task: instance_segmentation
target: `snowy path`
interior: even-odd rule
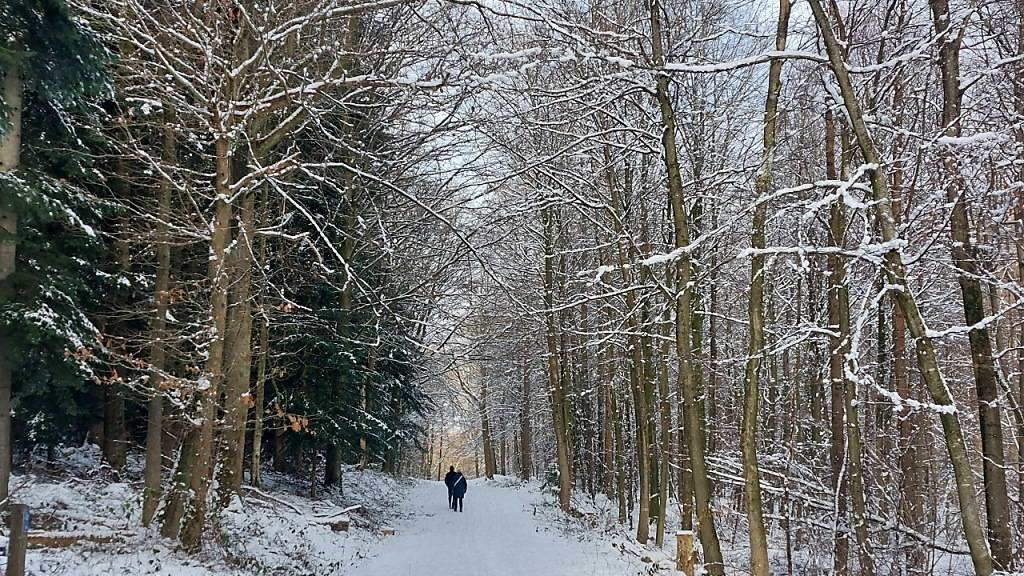
[[[593,576],[637,574],[640,570],[628,562],[605,540],[581,541],[564,537],[554,528],[545,529],[533,514],[533,504],[539,501],[539,495],[532,491],[501,487],[479,481],[471,481],[465,502],[465,513],[448,511],[444,484],[437,482],[420,482],[408,495],[409,518],[395,527],[398,535],[386,539],[378,549],[378,556],[369,559],[354,572],[362,576],[530,576],[557,574],[561,576]]]

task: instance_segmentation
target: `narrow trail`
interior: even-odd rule
[[[561,535],[558,530],[544,527],[533,513],[533,507],[540,497],[536,492],[498,486],[482,481],[470,481],[463,514],[447,509],[446,490],[441,482],[419,482],[408,495],[407,506],[409,515],[405,521],[394,526],[398,535],[383,540],[377,555],[355,570],[361,576],[525,576],[549,575],[568,576],[620,576],[639,573],[637,567],[626,560],[607,542],[599,539],[582,541]]]

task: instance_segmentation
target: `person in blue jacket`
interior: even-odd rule
[[[446,474],[444,478],[444,482],[447,488],[448,494],[448,503],[449,507],[452,507],[453,501],[453,492],[452,494],[454,480],[457,475],[454,466],[450,466],[449,470]]]
[[[451,491],[452,493],[452,510],[454,511],[463,512],[463,501],[468,487],[468,483],[465,477],[460,471],[456,471]]]

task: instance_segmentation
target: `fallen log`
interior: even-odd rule
[[[105,544],[117,542],[122,542],[133,533],[127,532],[107,532],[103,533],[85,532],[29,532],[27,536],[27,545],[29,549],[48,548],[65,548],[74,546],[80,543],[92,543]]]

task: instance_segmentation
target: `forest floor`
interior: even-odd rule
[[[671,568],[671,555],[635,544],[610,519],[605,505],[579,517],[568,517],[558,510],[553,495],[536,483],[524,483],[508,478],[471,481],[463,514],[448,511],[444,486],[437,482],[401,480],[376,472],[345,471],[343,490],[327,492],[309,499],[307,482],[283,475],[266,473],[263,490],[246,490],[245,497],[234,502],[209,529],[202,553],[188,556],[153,528],[141,528],[141,458],[134,455],[120,478],[101,463],[98,448],[90,445],[57,451],[52,462],[37,464],[12,476],[12,499],[32,507],[32,534],[73,536],[85,539],[69,547],[30,549],[26,561],[29,576],[157,575],[162,576],[352,575],[367,576],[436,576],[458,574],[469,576],[516,576],[528,574],[589,575],[648,575]],[[342,518],[350,521],[349,531],[334,531],[330,524]],[[383,536],[383,529],[393,528],[395,535]],[[6,547],[6,531],[0,537],[0,547]],[[0,556],[0,570],[5,569],[6,556]]]
[[[382,542],[381,529],[401,512],[401,500],[411,484],[377,472],[345,471],[343,490],[322,493],[316,498],[308,498],[308,483],[285,475],[265,473],[263,490],[246,489],[244,499],[236,499],[209,529],[202,553],[190,556],[177,548],[174,541],[160,538],[156,527],[141,528],[141,455],[131,455],[126,472],[119,478],[100,462],[99,450],[93,445],[59,450],[52,462],[34,464],[30,470],[17,470],[12,477],[12,500],[28,504],[32,511],[31,534],[58,535],[103,539],[108,542],[82,541],[70,547],[30,549],[27,555],[27,571],[30,576],[235,576],[280,575],[296,576],[358,573],[352,569]],[[349,532],[334,531],[330,524],[344,518],[351,522]],[[0,547],[6,548],[6,529],[2,530]],[[0,556],[0,569],[5,568],[6,556]],[[360,506],[359,510],[345,511],[352,506]]]
[[[653,537],[646,547],[635,542],[631,523],[618,524],[616,505],[601,495],[573,494],[573,515],[561,513],[553,490],[538,483],[499,476],[492,480],[471,480],[462,514],[448,510],[443,483],[397,478],[377,472],[346,469],[342,490],[322,491],[311,499],[307,478],[265,472],[263,490],[246,489],[208,528],[203,551],[192,556],[178,549],[175,541],[160,538],[156,527],[141,527],[141,454],[132,454],[126,470],[118,476],[102,463],[98,447],[88,445],[56,451],[49,460],[37,458],[29,469],[19,469],[12,477],[12,499],[32,507],[32,534],[82,538],[72,546],[29,549],[27,561],[28,576],[520,576],[542,574],[561,576],[637,576],[674,575],[674,527],[680,525],[672,502],[664,549],[654,547]],[[730,507],[732,499],[722,498],[715,501],[728,573],[744,573],[748,553],[743,515]],[[803,544],[793,551],[793,573],[808,576],[828,573],[830,533],[824,527],[817,533],[796,533]],[[966,557],[937,554],[929,560],[931,574],[970,574]],[[784,534],[777,529],[770,536],[773,573],[786,574]],[[335,531],[330,524],[348,519],[349,531]],[[0,550],[6,547],[6,528],[0,528]],[[6,567],[6,556],[0,554],[0,571]],[[878,574],[895,573],[882,564]]]

